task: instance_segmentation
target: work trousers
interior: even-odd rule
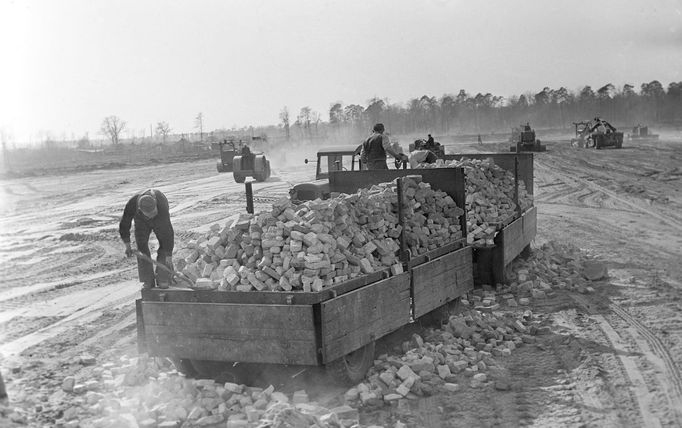
[[[148,243],[151,232],[153,231],[159,243],[156,260],[173,271],[172,254],[174,246],[174,232],[170,220],[170,216],[160,214],[152,219],[148,219],[139,212],[137,212],[134,218],[135,228],[135,237],[137,249],[144,254],[151,257],[151,255]],[[138,257],[138,272],[139,280],[144,283],[146,287],[154,287],[157,281],[159,284],[170,285],[172,278],[169,273],[161,269],[157,268],[155,274],[153,265],[149,262]]]

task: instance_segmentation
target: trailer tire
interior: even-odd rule
[[[356,384],[363,380],[367,372],[374,362],[375,344],[375,340],[366,345],[330,363],[327,367],[330,374],[336,379],[345,383]]]

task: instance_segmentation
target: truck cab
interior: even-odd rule
[[[305,163],[316,162],[316,168],[315,181],[295,185],[290,191],[290,195],[291,199],[301,201],[319,199],[325,199],[329,197],[330,193],[328,180],[330,171],[357,171],[362,169],[362,163],[360,157],[361,146],[339,146],[320,149],[317,153],[317,161],[311,161],[305,158]]]

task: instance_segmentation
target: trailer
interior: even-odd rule
[[[412,256],[401,246],[400,257],[405,272],[392,276],[387,269],[334,285],[317,292],[256,292],[200,291],[189,289],[144,289],[136,302],[138,350],[152,355],[172,358],[182,371],[200,371],[214,362],[316,366],[323,366],[338,378],[351,383],[359,382],[373,363],[375,341],[415,320],[438,313],[446,305],[473,289],[472,247],[466,245],[466,215],[461,217],[463,238],[430,252]],[[353,192],[360,188],[417,173],[435,189],[442,190],[452,197],[459,206],[464,206],[464,175],[461,167],[429,170],[330,171],[329,178],[331,192]],[[399,195],[399,219],[403,204]]]
[[[516,219],[502,228],[495,237],[493,246],[473,247],[474,278],[477,284],[486,284],[493,285],[505,282],[507,268],[519,255],[526,256],[530,254],[530,244],[537,234],[537,209],[534,205],[524,212],[518,211]],[[445,160],[476,159],[483,159],[492,158],[496,165],[513,173],[515,178],[515,194],[514,199],[518,209],[518,183],[522,181],[527,191],[532,195],[534,191],[534,153],[478,153],[474,154],[447,154]]]

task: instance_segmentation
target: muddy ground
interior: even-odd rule
[[[655,143],[626,143],[622,150],[576,149],[565,141],[548,142],[548,151],[535,156],[535,203],[538,208],[538,232],[534,247],[549,241],[570,242],[608,265],[609,279],[592,284],[595,292],[581,295],[561,290],[548,299],[532,301],[531,310],[547,316],[549,329],[535,344],[522,347],[503,362],[495,376],[506,381],[509,388],[465,388],[455,393],[441,393],[415,401],[411,407],[361,410],[362,423],[391,426],[397,419],[411,426],[682,426],[682,221],[682,135],[670,135]],[[124,258],[124,248],[118,236],[118,222],[127,199],[142,188],[155,187],[168,194],[178,247],[208,226],[245,208],[243,185],[235,184],[230,174],[216,174],[214,159],[191,162],[0,181],[0,367],[10,395],[10,406],[23,407],[31,390],[59,388],[62,377],[79,373],[78,355],[88,352],[102,362],[136,354],[134,300],[139,296],[135,260]],[[268,182],[254,184],[255,210],[266,209],[276,197],[286,195],[290,185],[314,177],[314,164],[301,164],[299,156],[282,154],[272,158],[273,176]],[[316,369],[294,378],[275,370],[267,381],[286,391],[304,388],[321,403],[338,401],[346,388],[332,383]],[[449,152],[509,150],[506,143],[482,145],[448,145]],[[59,417],[58,411],[42,416],[34,408],[29,423],[41,426]],[[410,326],[390,339],[398,342],[420,326]]]

